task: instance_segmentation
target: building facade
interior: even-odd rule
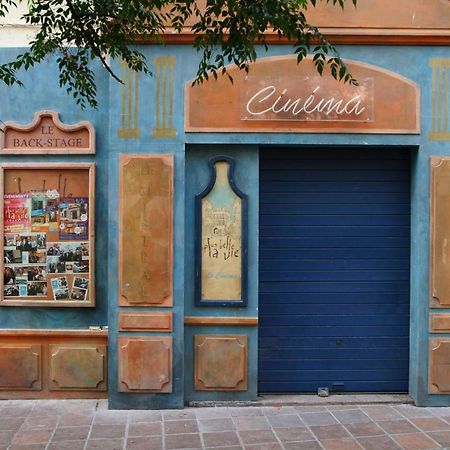
[[[448,240],[450,236],[450,127],[449,122],[450,4],[447,0],[409,1],[359,0],[357,9],[340,12],[327,5],[310,12],[311,18],[335,42],[359,86],[350,86],[317,74],[310,58],[297,65],[289,45],[274,41],[267,53],[262,50],[247,76],[230,67],[234,83],[221,78],[192,86],[199,60],[188,33],[167,38],[167,46],[141,45],[153,69],[153,77],[136,74],[117,61],[112,64],[125,82],[121,86],[96,67],[99,109],[80,110],[58,85],[56,64],[50,60],[22,76],[25,88],[0,86],[0,117],[4,127],[0,141],[3,199],[3,290],[0,312],[0,398],[108,398],[112,409],[178,408],[197,401],[250,401],[260,393],[315,393],[323,387],[332,392],[408,392],[417,405],[450,406],[450,291]],[[30,31],[13,23],[2,28],[0,58],[6,62],[19,53]]]

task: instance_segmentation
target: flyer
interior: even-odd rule
[[[4,233],[17,233],[30,231],[30,210],[31,208],[30,197],[28,193],[8,193],[4,195]]]
[[[88,239],[88,221],[89,199],[86,197],[72,197],[70,198],[62,198],[59,205],[59,216],[60,220],[59,231],[59,240],[84,240]]]

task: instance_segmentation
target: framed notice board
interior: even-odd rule
[[[90,307],[95,305],[94,243],[95,185],[95,166],[91,163],[50,164],[46,163],[27,163],[23,164],[1,164],[0,169],[0,196],[3,200],[3,206],[0,210],[2,267],[4,275],[1,282],[1,306],[45,306]]]

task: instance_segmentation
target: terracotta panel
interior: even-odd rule
[[[450,393],[450,339],[430,339],[429,352],[429,393]]]
[[[426,43],[425,36],[449,36],[450,6],[448,0],[397,0],[393,1],[381,0],[358,0],[356,9],[348,0],[344,9],[326,2],[318,2],[315,8],[309,7],[306,13],[307,20],[317,27],[334,43],[342,43],[335,39],[340,36],[351,36],[349,43],[390,42],[389,37],[394,36],[405,39],[411,36],[420,36]],[[165,38],[165,42],[174,43],[181,42],[192,43],[194,38],[191,28],[196,17],[190,17],[186,22],[181,36],[168,27]],[[266,38],[271,42],[279,42],[275,33],[266,33]],[[205,9],[205,0],[197,0],[197,4],[201,10]],[[280,42],[287,43],[287,39]]]
[[[186,316],[184,319],[184,324],[190,326],[214,326],[218,325],[225,326],[257,326],[259,321],[257,317],[228,317],[206,316]]]
[[[30,124],[24,125],[12,122],[5,122],[0,128],[0,154],[95,154],[95,130],[90,122],[84,121],[69,125],[62,123],[59,118],[59,113],[54,111],[38,111]]]
[[[431,160],[431,228],[430,232],[431,238],[430,272],[431,290],[430,306],[434,308],[446,308],[450,307],[450,248],[449,244],[450,240],[450,210],[448,206],[450,203],[450,158],[433,157]]]
[[[243,391],[247,390],[247,381],[248,377],[247,372],[247,336],[243,335],[195,335],[195,389],[198,391]]]
[[[172,313],[166,312],[159,313],[157,312],[125,312],[121,311],[119,314],[119,331],[138,331],[142,330],[149,331],[161,331],[168,332],[172,331]]]
[[[42,347],[38,344],[32,344],[0,343],[0,389],[3,390],[40,390],[42,387],[41,357],[42,353]]]
[[[55,390],[63,389],[82,390],[98,390],[102,391],[106,390],[107,356],[106,345],[97,344],[57,344],[49,346],[50,362],[49,360],[50,376],[50,389]]]
[[[118,357],[119,365],[119,384],[118,388],[119,392],[141,392],[145,391],[152,392],[168,393],[172,392],[172,337],[166,336],[137,337],[119,336],[119,353]]]
[[[212,76],[207,82],[193,86],[190,80],[185,85],[186,102],[185,127],[186,132],[266,132],[359,133],[418,134],[420,130],[420,111],[419,88],[416,84],[397,74],[378,67],[354,61],[346,61],[349,70],[359,83],[359,87],[336,81],[327,73],[322,77],[317,74],[312,58],[308,58],[298,65],[295,56],[261,58],[251,65],[249,75],[233,66],[227,67],[233,79],[233,84],[225,77],[219,77],[216,81]]]
[[[450,314],[430,314],[430,332],[435,333],[445,333],[450,332]]]
[[[173,205],[173,155],[121,155],[120,161],[119,236],[119,305],[124,306],[171,306],[173,302],[172,297]]]

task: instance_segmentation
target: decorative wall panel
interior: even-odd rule
[[[173,198],[173,155],[120,155],[119,206],[119,305],[124,306],[171,306],[173,302],[172,295]]]
[[[24,125],[13,122],[5,122],[0,127],[0,154],[7,154],[29,155],[56,154],[95,154],[95,130],[91,123],[86,121],[82,121],[75,124],[68,125],[61,122],[59,117],[59,113],[55,111],[38,111],[30,124]]]
[[[121,127],[118,131],[118,137],[124,139],[136,139],[140,137],[141,132],[139,126],[139,108],[139,72],[134,71],[128,67],[126,63],[122,60],[120,64],[121,66],[121,78],[123,82],[121,94]]]
[[[105,391],[107,386],[106,379],[107,370],[106,345],[97,345],[58,344],[54,345],[50,345],[50,389],[100,390]]]
[[[121,311],[119,314],[119,331],[141,331],[139,330],[152,331],[168,332],[172,331],[172,313],[144,312],[125,312]]]
[[[450,314],[444,314],[440,313],[438,314],[430,314],[430,332],[435,333],[450,333]]]
[[[108,335],[106,331],[96,330],[33,329],[32,329],[0,329],[0,399],[71,398],[105,398],[107,387],[107,347]]]
[[[195,298],[197,305],[203,305],[207,306],[216,305],[227,306],[246,305],[247,299],[247,198],[236,186],[233,178],[235,161],[226,157],[217,157],[209,161],[211,176],[209,183],[205,190],[196,197],[196,291]]]
[[[40,344],[0,344],[0,390],[8,389],[21,390],[40,390],[42,387],[42,368],[41,359],[42,349]]]
[[[431,238],[430,272],[431,290],[430,306],[434,308],[446,308],[450,307],[450,279],[449,275],[450,271],[450,202],[450,158],[431,157],[431,228],[430,232]]]
[[[173,125],[173,113],[174,91],[174,69],[176,61],[176,56],[158,56],[153,59],[155,70],[156,81],[155,110],[155,126],[152,133],[153,139],[172,138],[176,137],[176,130]]]
[[[247,336],[243,335],[195,335],[195,390],[200,391],[243,391],[247,390],[247,353],[248,351]]]
[[[449,89],[450,85],[449,81],[450,69],[450,58],[431,58],[429,62],[432,72],[432,129],[429,134],[429,139],[433,141],[450,141],[449,103]],[[449,10],[450,8],[450,1],[449,3]]]
[[[119,336],[119,352],[118,356],[119,372],[119,383],[118,390],[121,392],[153,392],[168,393],[172,392],[172,337],[166,336],[137,337]]]
[[[450,339],[430,339],[429,352],[429,393],[450,393]]]
[[[420,134],[420,90],[418,85],[398,74],[379,67],[356,61],[345,61],[348,70],[360,83],[356,86],[336,81],[326,68],[322,77],[318,75],[312,58],[308,57],[298,66],[296,56],[265,57],[252,64],[248,74],[231,65],[227,69],[233,80],[232,85],[226,77],[210,78],[207,82],[193,86],[190,80],[185,85],[185,132],[218,132],[241,133],[257,132],[298,133],[308,132],[313,133]]]

